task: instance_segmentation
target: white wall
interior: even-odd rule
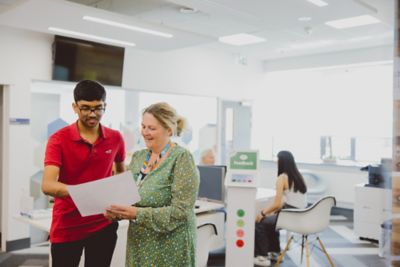
[[[150,52],[145,52],[132,48],[126,49],[123,79],[123,87],[144,90],[170,92],[208,96],[217,96],[236,99],[247,99],[253,96],[248,94],[249,89],[256,90],[261,88],[261,82],[263,78],[262,63],[252,62],[245,66],[236,63],[234,55],[227,53],[222,53],[209,49],[198,47],[182,49],[164,53]]]
[[[1,60],[0,71],[0,84],[4,84],[9,85],[9,115],[13,118],[30,118],[30,84],[32,79],[41,79],[48,80],[51,76],[51,49],[52,37],[48,35],[17,30],[0,26],[0,56]],[[2,225],[5,230],[2,234],[4,239],[8,241],[21,239],[29,236],[28,226],[15,220],[13,216],[20,210],[21,200],[24,196],[27,197],[29,193],[29,177],[33,168],[32,151],[32,144],[30,144],[30,129],[29,125],[9,125],[6,122],[8,137],[8,153],[5,168],[8,174],[4,179],[7,180],[3,185],[3,190],[8,192],[8,200],[3,207],[4,216],[3,221],[5,225]]]
[[[393,61],[393,45],[386,45],[384,46],[365,48],[345,51],[303,56],[287,58],[265,61],[263,65],[266,72],[287,70],[316,68],[345,65],[364,63],[382,61]]]

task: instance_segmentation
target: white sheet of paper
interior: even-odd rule
[[[77,185],[71,185],[67,186],[69,194],[80,212],[81,216],[86,216],[104,213],[107,207],[113,204],[124,205],[131,205],[139,201],[140,197],[137,186],[130,171],[126,171],[126,172],[113,176],[90,182],[84,183]]]

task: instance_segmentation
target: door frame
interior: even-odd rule
[[[226,150],[227,144],[225,138],[226,133],[227,129],[226,124],[227,120],[226,115],[226,110],[231,107],[232,111],[232,145],[232,149],[250,149],[251,143],[251,137],[252,105],[250,101],[242,101],[227,99],[222,99],[218,98],[218,142],[219,160],[222,164],[227,164],[227,159]],[[249,115],[248,119],[249,123],[250,133],[248,137],[247,143],[246,147],[235,147],[238,146],[244,146],[242,145],[238,145],[235,141],[236,138],[241,138],[238,129],[240,115],[243,115],[243,108],[247,107],[251,108],[248,113]]]
[[[1,123],[0,128],[0,154],[0,184],[1,194],[0,205],[1,221],[0,225],[1,239],[1,244],[0,251],[6,251],[6,244],[8,229],[8,199],[9,193],[8,186],[9,164],[8,160],[9,148],[9,108],[10,98],[9,85],[4,84],[0,84],[0,92],[2,100],[1,112],[0,114],[1,118],[0,123]]]

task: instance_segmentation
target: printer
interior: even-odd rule
[[[386,167],[386,166],[382,164],[377,164],[379,165],[369,165],[360,169],[360,170],[364,171],[368,171],[368,184],[366,184],[366,186],[383,188],[392,188],[390,172]]]

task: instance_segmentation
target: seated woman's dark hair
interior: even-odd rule
[[[303,194],[307,192],[307,188],[303,177],[300,173],[298,169],[293,156],[291,152],[287,151],[280,151],[277,156],[278,158],[278,176],[282,174],[283,173],[285,173],[288,177],[289,189],[293,186],[294,192],[300,191]]]
[[[95,81],[91,80],[83,80],[79,82],[78,82],[74,90],[74,98],[75,102],[77,102],[81,100],[90,101],[105,101],[106,97],[106,92],[104,87],[99,83]]]

